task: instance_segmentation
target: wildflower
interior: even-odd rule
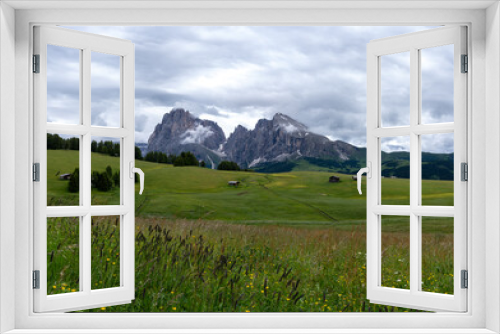
[[[246,310],[245,312],[250,312],[250,310]]]
[[[65,292],[65,287],[64,286],[61,288],[63,292],[64,290]]]
[[[54,285],[53,288],[54,289],[56,289],[58,287]]]
[[[101,310],[106,310],[106,307],[101,307]]]
[[[76,292],[76,289],[71,289],[71,292]]]
[[[112,262],[113,265],[117,264],[115,263],[117,262]]]
[[[110,261],[110,258],[107,258],[107,261]]]
[[[171,294],[174,294],[174,291],[171,291]]]
[[[171,307],[173,308],[171,309],[175,311],[176,309],[176,307]]]

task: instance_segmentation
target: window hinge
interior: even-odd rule
[[[461,73],[468,73],[468,55],[462,54],[461,57]]]
[[[33,73],[39,73],[40,71],[40,55],[36,54],[34,54],[33,57]]]
[[[461,181],[468,181],[468,164],[466,163],[461,163]]]
[[[33,289],[40,289],[40,271],[38,270],[34,270],[33,273],[33,278],[32,276],[33,281],[32,285]]]
[[[40,180],[40,164],[38,163],[34,163],[33,166],[33,181],[35,182],[39,182]]]
[[[461,288],[463,289],[467,289],[468,287],[468,271],[466,270],[462,270],[461,273]]]

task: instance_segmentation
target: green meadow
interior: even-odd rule
[[[144,194],[139,197],[136,183],[136,298],[131,304],[92,310],[102,312],[274,312],[322,311],[339,312],[410,311],[405,309],[370,304],[366,299],[366,211],[365,196],[358,194],[355,181],[350,176],[309,169],[276,174],[223,171],[194,167],[174,167],[170,165],[136,161],[136,165],[146,174]],[[423,291],[453,293],[453,220],[448,218],[426,218],[423,224]],[[77,289],[78,266],[68,266],[68,262],[78,259],[78,229],[67,219],[55,219],[50,225],[48,253],[50,293],[66,293]],[[383,216],[382,221],[382,285],[409,289],[409,228],[408,217]],[[93,247],[93,282],[97,283],[96,288],[116,286],[119,263],[119,225],[113,217],[109,219],[96,218],[93,227],[97,232]],[[68,181],[59,180],[59,174],[71,173],[78,165],[78,151],[48,150],[48,205],[78,205],[78,196],[68,192]],[[448,181],[425,181],[422,186],[424,205],[453,205],[453,183]],[[384,178],[382,182],[383,204],[409,204],[409,180]],[[119,158],[92,152],[92,170],[103,172],[109,164],[114,172],[119,170]],[[115,187],[107,193],[92,189],[92,204],[116,204],[119,200],[119,188]],[[330,175],[340,176],[340,183],[328,183]],[[229,186],[227,181],[241,181],[238,187]]]

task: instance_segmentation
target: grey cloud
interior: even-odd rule
[[[365,146],[366,126],[366,44],[371,40],[425,29],[429,27],[277,27],[76,27],[81,30],[128,39],[136,44],[136,137],[138,141],[146,141],[156,124],[161,121],[161,114],[176,106],[188,109],[195,114],[217,121],[228,135],[239,122],[248,127],[258,117],[271,118],[275,112],[285,113],[310,127],[312,131],[361,146]],[[407,109],[407,100],[398,90],[404,80],[404,73],[398,73],[397,68],[389,73],[393,78],[394,90],[385,105],[389,122],[401,122],[401,110]],[[429,95],[429,102],[433,108],[425,109],[424,113],[432,113],[433,120],[442,119],[439,115],[450,108],[444,101],[442,96]],[[435,92],[440,79],[430,77],[428,92]],[[103,108],[102,113],[108,112]]]

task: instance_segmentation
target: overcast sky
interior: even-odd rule
[[[216,121],[228,136],[239,123],[252,130],[259,118],[271,118],[277,112],[284,113],[307,125],[311,131],[327,136],[333,140],[339,139],[358,146],[366,146],[366,45],[370,40],[428,29],[429,27],[183,27],[94,27],[71,28],[130,40],[135,44],[136,56],[136,109],[136,142],[145,142],[163,115],[174,107],[183,107],[199,117]],[[422,60],[424,89],[423,118],[426,123],[453,121],[453,82],[448,79],[453,63],[449,47],[442,47]],[[409,58],[403,54],[383,59],[382,93],[383,125],[407,125],[409,98]],[[92,122],[96,125],[110,126],[117,123],[117,61],[112,58],[101,57],[98,62],[93,63],[92,94]],[[49,108],[54,105],[48,116],[55,120],[68,116],[66,105],[78,96],[68,88],[69,68],[60,74],[67,83],[60,89],[67,93],[50,94],[58,90],[58,80],[54,80],[51,91],[49,84]],[[439,141],[427,146],[434,152],[450,152],[453,148],[453,139]],[[394,150],[406,140],[386,140],[385,149]],[[60,65],[65,52],[54,51],[51,63]]]

